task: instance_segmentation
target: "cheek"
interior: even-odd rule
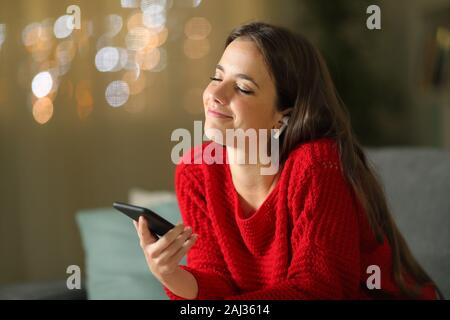
[[[204,89],[202,97],[204,105],[205,109],[206,107],[208,102],[211,96],[210,89],[211,91],[210,87],[210,84]]]
[[[244,122],[248,123],[252,123],[254,119],[260,117],[260,113],[261,111],[258,104],[249,101],[245,101],[241,99],[235,99],[231,105],[231,107],[233,114],[235,114],[237,118]]]
[[[253,128],[265,128],[270,125],[270,121],[271,107],[264,102],[266,101],[240,101],[233,104],[231,108],[236,117],[238,126],[244,129]]]
[[[206,108],[207,96],[207,88],[205,88],[204,92],[203,90],[202,100],[205,108]]]

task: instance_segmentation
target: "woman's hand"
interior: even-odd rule
[[[148,230],[148,223],[145,218],[141,215],[139,222],[133,221],[140,240],[140,245],[144,253],[149,269],[159,281],[164,282],[179,269],[179,262],[196,241],[198,236],[197,234],[192,235],[192,229],[189,227],[185,227],[183,223],[178,224],[163,236],[158,239]]]

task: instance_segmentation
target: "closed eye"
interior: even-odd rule
[[[253,91],[243,89],[238,86],[235,87],[235,88],[246,95],[250,95],[253,94]],[[222,79],[214,77],[210,77],[211,82],[212,81],[216,81],[221,82],[222,80]]]

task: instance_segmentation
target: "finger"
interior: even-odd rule
[[[139,217],[138,226],[138,231],[140,235],[141,243],[141,247],[146,246],[155,242],[156,242],[157,239],[150,233],[146,219],[142,216]]]
[[[135,228],[137,233],[139,234],[138,227],[138,225],[136,221],[134,220],[133,219],[133,224]]]
[[[194,234],[186,241],[185,242],[182,246],[170,259],[171,261],[167,263],[174,263],[178,264],[183,257],[187,252],[196,242],[198,238],[198,234]]]
[[[179,235],[183,233],[185,227],[184,224],[177,224],[175,227],[170,230],[163,236],[159,239],[156,245],[154,253],[156,257],[160,254],[169,247],[169,246]]]
[[[190,237],[192,234],[192,228],[186,226],[183,232],[183,233],[178,236],[160,255],[160,261],[163,262],[168,261],[182,246]]]

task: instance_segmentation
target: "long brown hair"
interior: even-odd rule
[[[283,164],[289,154],[298,144],[324,137],[331,137],[336,140],[343,172],[366,213],[370,225],[377,240],[381,243],[386,236],[392,250],[393,270],[394,278],[401,291],[409,297],[416,297],[419,293],[418,286],[433,282],[413,256],[391,215],[381,184],[352,130],[347,109],[337,92],[325,62],[318,50],[305,38],[284,28],[260,22],[253,22],[238,27],[232,31],[226,41],[226,46],[238,38],[254,41],[264,58],[276,86],[277,98],[276,108],[281,112],[293,106],[288,126],[280,139],[280,163]],[[406,284],[405,273],[416,279],[417,287],[412,287]]]

